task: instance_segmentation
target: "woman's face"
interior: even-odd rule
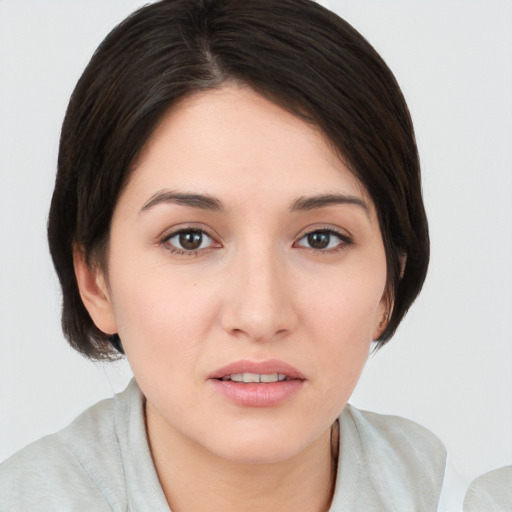
[[[98,279],[106,299],[102,313],[91,311],[98,326],[106,332],[118,332],[137,381],[147,399],[147,422],[163,435],[230,460],[249,462],[276,462],[300,454],[326,433],[345,405],[359,377],[372,339],[377,337],[385,309],[386,259],[375,210],[364,189],[326,142],[319,131],[247,88],[226,85],[222,90],[204,92],[187,98],[166,115],[146,146],[127,185],[121,195],[113,217],[108,252],[108,286]]]

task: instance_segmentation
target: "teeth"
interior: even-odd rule
[[[262,382],[274,382],[278,381],[278,374],[262,374],[260,375],[259,376],[259,381]]]
[[[248,373],[244,373],[243,375],[243,379],[242,379],[244,383],[256,383],[260,382],[260,375],[258,374]]]
[[[269,374],[242,373],[241,373],[228,375],[222,378],[222,380],[226,381],[230,380],[234,382],[253,383],[271,383],[286,380],[286,375],[277,373]]]

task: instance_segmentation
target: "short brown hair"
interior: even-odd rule
[[[371,45],[349,23],[311,0],[164,0],[141,8],[116,27],[99,46],[73,92],[62,128],[56,181],[49,215],[48,235],[51,254],[63,291],[62,325],[64,333],[73,347],[92,359],[110,358],[115,353],[108,336],[95,326],[81,300],[74,272],[72,252],[79,245],[91,265],[108,240],[110,225],[116,203],[138,155],[162,116],[179,100],[198,91],[217,88],[230,80],[246,84],[267,98],[319,127],[366,189],[376,207],[387,258],[387,290],[394,299],[394,308],[388,324],[378,341],[381,346],[391,337],[423,285],[429,261],[428,227],[422,200],[419,162],[412,123],[404,98],[392,73]],[[408,256],[401,276],[400,255]]]

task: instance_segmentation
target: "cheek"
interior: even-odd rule
[[[114,312],[118,325],[119,333],[129,360],[132,365],[139,365],[149,368],[160,368],[165,365],[165,370],[179,371],[181,362],[186,358],[192,357],[195,351],[199,351],[215,319],[216,311],[216,293],[212,286],[203,283],[199,287],[193,279],[188,279],[178,272],[170,274],[168,268],[150,268],[131,277],[120,269],[117,275],[112,276],[112,289],[114,293]],[[139,265],[139,270],[146,267]]]
[[[319,365],[324,371],[329,372],[330,382],[347,389],[351,392],[351,386],[355,386],[365,362],[373,336],[374,330],[381,317],[381,301],[385,286],[385,266],[380,264],[370,270],[346,273],[340,272],[336,275],[331,275],[329,280],[323,280],[323,287],[310,295],[308,316],[309,320],[310,337],[316,340],[316,352],[320,358]]]
[[[344,344],[351,341],[371,339],[375,323],[379,319],[383,295],[385,290],[386,270],[380,264],[376,272],[363,268],[359,271],[345,272],[341,269],[321,279],[316,278],[316,283],[304,286],[304,290],[309,288],[310,292],[303,299],[309,306],[311,319],[320,328],[326,331],[329,339],[337,339]]]

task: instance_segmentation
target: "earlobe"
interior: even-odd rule
[[[372,338],[375,342],[383,333],[386,329],[388,325],[393,309],[393,300],[389,298],[389,293],[386,291],[383,297],[379,306],[379,310],[376,319],[376,323]]]
[[[386,329],[389,322],[389,315],[388,313],[384,313],[381,318],[374,332],[372,337],[373,341],[377,341]]]
[[[388,290],[386,290],[380,302],[378,314],[376,318],[376,325],[372,337],[374,341],[381,337],[383,333],[386,329],[389,323],[389,321],[393,312],[394,304],[394,295]],[[400,270],[400,280],[403,278],[407,260],[407,254],[405,253],[398,254],[398,259]]]
[[[398,255],[398,259],[400,267],[400,280],[403,278],[405,271],[407,260],[407,254],[405,253],[401,253]]]
[[[383,313],[378,322],[376,326],[372,335],[372,340],[374,341],[378,340],[383,333],[386,329],[389,322],[389,316],[391,316],[387,313]]]
[[[117,325],[114,314],[112,303],[104,274],[99,268],[88,265],[84,252],[81,248],[75,247],[73,251],[73,256],[74,270],[81,298],[83,303],[96,326],[102,331],[107,334],[113,334],[117,332]]]

